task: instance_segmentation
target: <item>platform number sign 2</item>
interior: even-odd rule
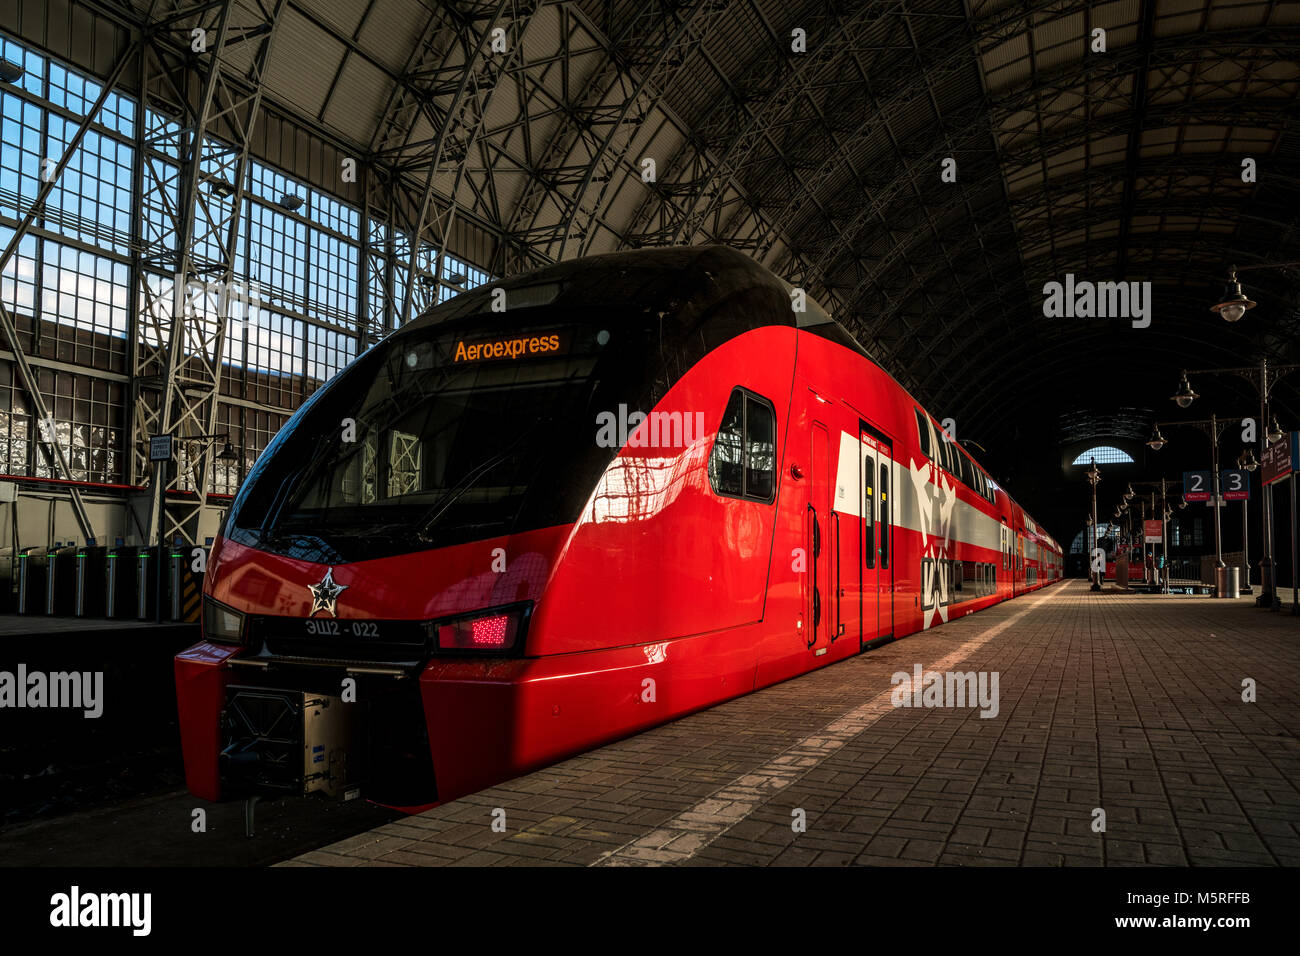
[[[1203,501],[1209,501],[1212,496],[1212,476],[1210,471],[1190,471],[1184,473],[1184,497],[1188,502]]]

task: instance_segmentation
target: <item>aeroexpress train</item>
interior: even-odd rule
[[[456,296],[386,337],[315,393],[274,437],[235,497],[211,554],[205,586],[202,641],[174,658],[187,786],[206,800],[311,791],[416,810],[466,794],[582,751],[1048,585],[1062,577],[1062,550],[847,332],[816,305],[750,259],[724,247],[692,247],[615,253],[561,263]]]

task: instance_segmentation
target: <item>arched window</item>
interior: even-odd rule
[[[1125,451],[1113,446],[1096,446],[1083,452],[1073,461],[1073,465],[1080,466],[1088,466],[1093,458],[1098,464],[1110,464],[1131,463],[1135,462]]]

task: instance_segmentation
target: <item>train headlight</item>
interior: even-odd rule
[[[439,650],[455,652],[478,652],[510,655],[518,653],[522,648],[522,643],[531,604],[524,604],[479,612],[440,622],[435,625]]]
[[[203,600],[203,636],[206,641],[225,644],[243,644],[244,615],[206,596]]]

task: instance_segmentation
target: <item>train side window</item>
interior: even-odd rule
[[[732,392],[722,418],[710,457],[708,471],[711,485],[717,495],[766,502],[774,500],[776,463],[775,416],[771,403],[738,387]]]
[[[930,437],[930,429],[928,420],[924,414],[920,409],[915,409],[920,447],[923,454],[928,458],[933,458]]]
[[[888,568],[890,557],[889,545],[890,537],[890,515],[891,503],[889,495],[890,491],[890,483],[889,479],[890,467],[888,462],[883,462],[879,474],[879,486],[880,564],[881,568]]]
[[[775,415],[771,405],[746,393],[745,408],[746,419],[745,424],[746,456],[745,461],[745,496],[756,500],[767,501],[773,498],[775,471]]]
[[[743,495],[743,443],[744,395],[738,388],[731,395],[716,436],[709,463],[709,477],[714,491],[721,496],[739,497]]]
[[[876,560],[874,516],[876,487],[875,489],[876,459],[872,454],[866,454],[863,460],[863,479],[865,492],[863,498],[864,538],[865,542],[864,551],[864,559],[865,567],[870,569],[875,567]]]

